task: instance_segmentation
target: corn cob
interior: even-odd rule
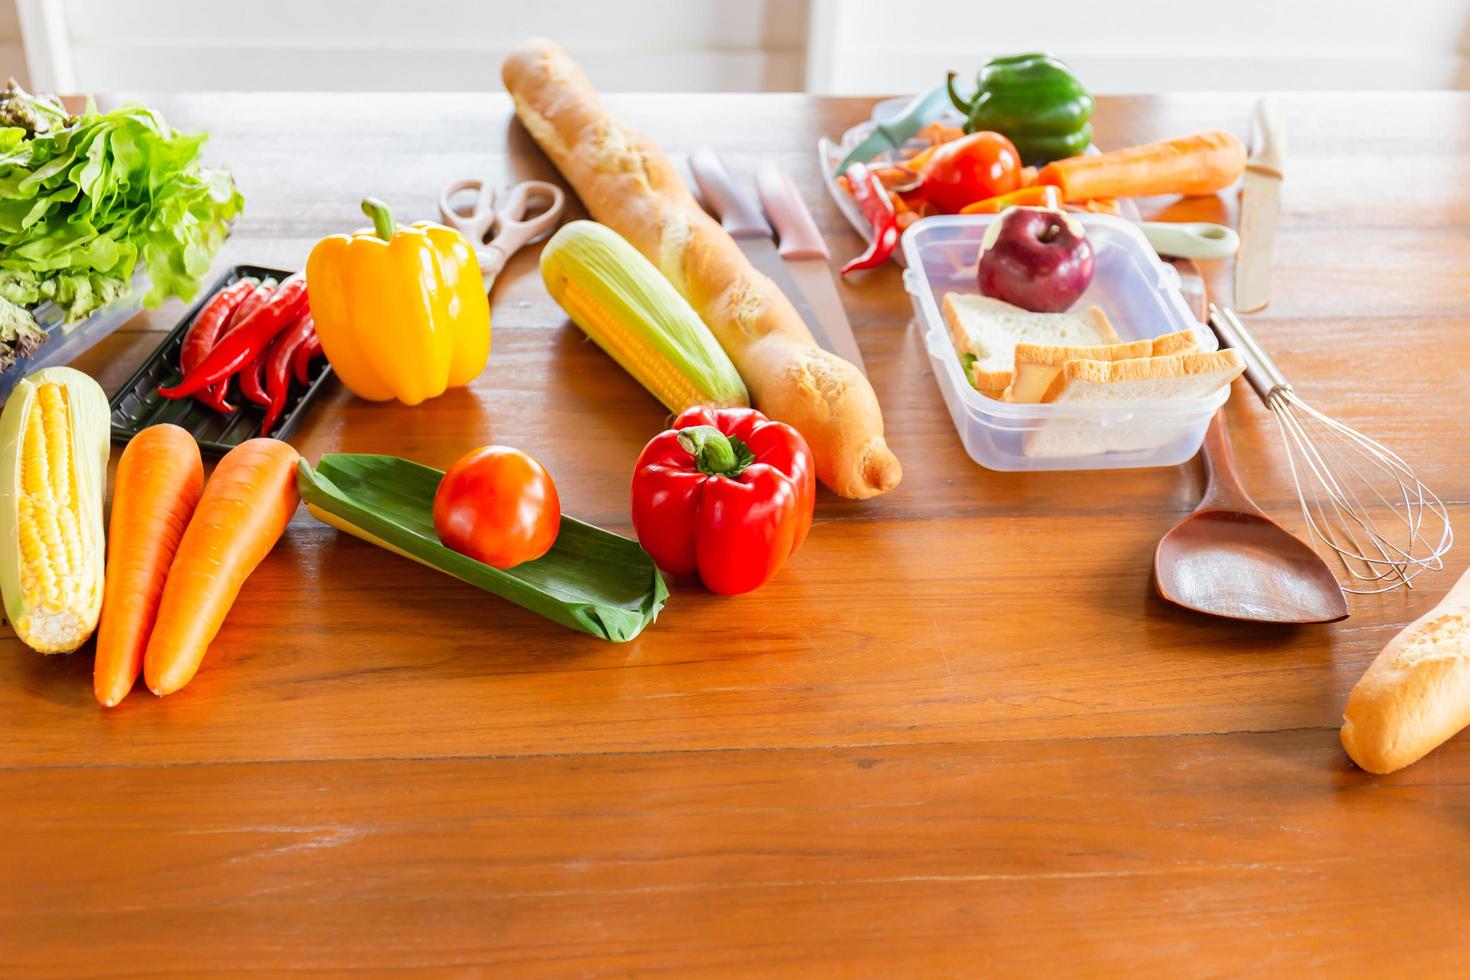
[[[733,364],[695,311],[652,264],[620,236],[604,226],[588,221],[573,221],[562,227],[544,247],[539,265],[548,291],[583,331],[669,409],[677,413],[693,406],[731,407],[749,405],[749,395]]]
[[[105,395],[95,381],[80,372],[65,367],[44,369],[18,383],[0,415],[0,586],[7,618],[21,640],[42,653],[69,652],[84,644],[97,625],[103,593],[104,552],[103,505],[109,444],[109,411]]]

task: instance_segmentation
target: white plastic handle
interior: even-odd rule
[[[1239,247],[1239,236],[1234,230],[1219,224],[1204,222],[1141,222],[1140,227],[1150,244],[1159,255],[1197,260],[1226,258],[1234,255]]]
[[[1248,167],[1277,177],[1284,177],[1286,146],[1285,126],[1277,99],[1267,97],[1258,101],[1253,112]]]

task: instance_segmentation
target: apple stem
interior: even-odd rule
[[[1061,229],[1059,225],[1055,223],[1050,223],[1038,237],[1039,241],[1049,244],[1059,236]]]

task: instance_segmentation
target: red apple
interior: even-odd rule
[[[1094,254],[1081,223],[1073,216],[1057,210],[1017,206],[1005,211],[989,225],[982,243],[978,264],[978,284],[981,293],[1033,312],[1061,312],[1067,310],[1087,289],[1093,274]]]

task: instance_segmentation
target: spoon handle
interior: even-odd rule
[[[1243,487],[1236,466],[1223,408],[1212,417],[1202,445],[1202,454],[1205,462],[1208,482],[1199,508],[1263,514]]]

